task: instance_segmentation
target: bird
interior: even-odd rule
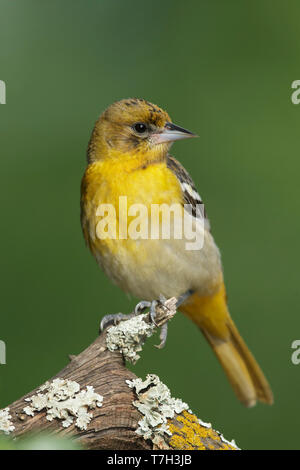
[[[194,133],[173,123],[168,113],[158,106],[142,98],[128,98],[113,103],[101,114],[94,126],[87,149],[87,164],[81,183],[81,224],[86,243],[99,265],[107,276],[124,291],[141,300],[136,313],[147,304],[153,306],[156,301],[176,297],[178,310],[192,320],[202,332],[218,359],[238,399],[247,407],[252,407],[258,401],[268,404],[273,404],[273,394],[266,378],[238,331],[229,313],[220,252],[214,240],[203,202],[189,173],[169,152],[174,141],[196,137]],[[150,211],[154,205],[179,206],[181,221],[188,219],[201,238],[200,249],[187,249],[185,237],[130,237],[125,227],[125,234],[117,230],[121,225],[120,198],[126,198],[127,207],[141,205]],[[107,210],[105,224],[100,224],[105,218],[99,207],[114,207],[113,211]],[[131,213],[127,222],[135,219]],[[143,218],[149,220],[149,211]],[[163,224],[160,217],[156,223]],[[165,343],[166,330],[162,336]]]

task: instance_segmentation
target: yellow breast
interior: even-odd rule
[[[88,166],[82,181],[82,197],[81,201],[82,215],[82,224],[85,237],[93,253],[108,250],[113,252],[119,249],[121,240],[129,237],[124,235],[124,227],[120,228],[120,221],[122,217],[120,210],[124,209],[125,201],[128,208],[137,204],[142,204],[150,215],[152,204],[169,204],[182,202],[182,194],[179,182],[176,177],[167,167],[165,161],[156,162],[151,164],[146,164],[137,157],[123,156],[122,158],[98,161]],[[112,227],[115,221],[116,237],[100,238],[97,233],[101,228],[99,223],[105,214],[107,225]],[[127,223],[128,228],[134,216],[128,216]],[[132,250],[136,244],[133,239]]]
[[[87,242],[98,263],[109,277],[124,290],[139,298],[150,299],[158,298],[160,293],[166,296],[178,296],[190,289],[196,290],[202,293],[210,293],[220,281],[220,259],[218,250],[210,233],[204,230],[204,248],[197,251],[186,250],[185,238],[156,239],[151,237],[134,239],[129,232],[134,215],[128,216],[126,230],[121,222],[120,199],[126,198],[128,214],[132,205],[141,204],[146,211],[144,218],[149,219],[153,205],[167,205],[178,204],[183,214],[181,186],[173,172],[167,168],[165,161],[148,164],[142,163],[136,159],[100,160],[89,165],[82,181],[81,217],[84,234]],[[104,234],[107,226],[113,227],[116,232]],[[100,210],[107,206],[107,214]],[[160,217],[157,226],[163,225]],[[102,226],[105,219],[106,226]]]

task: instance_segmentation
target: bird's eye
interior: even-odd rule
[[[147,130],[147,125],[143,123],[140,122],[133,124],[133,128],[137,133],[142,134],[146,132]]]

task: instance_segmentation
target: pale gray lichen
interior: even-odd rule
[[[139,426],[136,433],[144,437],[144,439],[151,439],[154,444],[160,442],[162,437],[166,435],[171,435],[167,421],[168,419],[172,419],[175,415],[180,413],[185,410],[191,412],[188,405],[181,400],[173,398],[167,386],[160,381],[159,377],[153,374],[148,374],[145,381],[139,378],[132,380],[125,380],[129,387],[134,389],[139,399],[135,401],[132,404],[145,416],[138,422]]]
[[[222,442],[223,442],[227,444],[228,444],[233,447],[237,450],[241,450],[237,445],[234,439],[233,439],[230,441],[225,438],[219,431],[216,431],[220,438]]]
[[[142,347],[147,337],[150,337],[153,333],[155,329],[155,325],[152,323],[147,323],[144,319],[149,315],[145,314],[142,314],[125,321],[120,322],[118,325],[110,327],[107,331],[106,341],[107,347],[110,351],[118,350],[124,355],[125,359],[134,364],[135,364],[140,357],[137,353],[142,350]]]
[[[9,413],[9,408],[5,408],[1,410],[0,411],[0,431],[5,432],[3,433],[8,434],[14,431],[15,429],[15,427],[11,421],[11,416]]]
[[[36,411],[46,410],[46,417],[50,422],[55,418],[61,419],[63,427],[69,427],[73,422],[76,417],[75,424],[80,430],[86,430],[89,423],[94,415],[87,411],[102,406],[103,397],[95,392],[93,386],[87,386],[85,390],[80,390],[80,385],[76,382],[64,379],[57,378],[51,383],[47,382],[39,388],[37,394],[25,399],[25,400],[31,404],[23,408],[24,413],[32,417]]]
[[[202,421],[199,417],[198,419],[198,423],[202,426],[209,429],[213,427],[212,426],[211,423]]]

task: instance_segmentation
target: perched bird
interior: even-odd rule
[[[253,406],[258,400],[269,404],[273,402],[272,392],[260,368],[241,337],[230,316],[227,305],[220,254],[211,234],[208,218],[194,209],[203,203],[190,176],[180,163],[169,154],[170,145],[176,140],[194,137],[193,133],[172,123],[168,114],[157,106],[145,100],[135,98],[122,100],[111,105],[98,119],[92,133],[87,152],[88,164],[82,180],[81,191],[81,223],[86,242],[98,263],[111,280],[126,292],[146,301],[174,297],[178,298],[178,309],[190,318],[199,327],[218,358],[239,400],[247,406]],[[153,205],[162,204],[168,205],[177,204],[181,207],[181,219],[188,215],[192,220],[195,230],[202,234],[202,246],[196,250],[186,248],[186,239],[156,237],[152,238],[128,237],[127,227],[120,235],[120,215],[119,200],[126,195],[127,207],[138,204],[150,210]],[[104,214],[98,209],[101,205],[114,207],[114,211],[106,213],[106,223],[117,230],[109,236],[99,232],[99,222]],[[132,213],[128,219],[133,220]]]

